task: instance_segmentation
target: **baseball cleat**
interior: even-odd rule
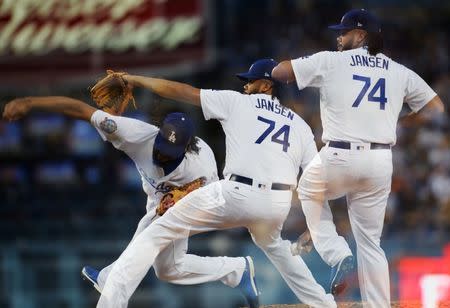
[[[87,280],[91,282],[91,283],[98,292],[101,293],[101,290],[97,282],[99,271],[94,268],[89,266],[84,266],[81,272],[83,280]]]
[[[343,259],[335,266],[331,269],[331,275],[330,292],[334,295],[339,295],[347,288],[349,275],[353,272],[354,268],[354,260],[353,256],[348,256]]]
[[[256,283],[254,266],[252,258],[248,256],[244,259],[246,259],[246,267],[244,271],[240,282],[238,286],[237,286],[244,296],[250,308],[255,308],[259,307],[259,294]]]

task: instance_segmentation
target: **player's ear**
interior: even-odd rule
[[[271,90],[273,86],[273,82],[269,80],[265,79],[264,80],[264,81],[261,86],[262,88],[261,87],[261,92],[265,93]]]
[[[367,34],[367,32],[363,30],[357,29],[355,36],[356,36],[355,38],[358,44],[358,45],[362,43],[366,40],[368,32]]]

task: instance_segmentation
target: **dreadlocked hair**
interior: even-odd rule
[[[274,83],[273,81],[272,92],[272,99],[278,98],[280,105],[293,109],[292,107],[289,103],[288,96],[286,93],[286,91],[283,91],[282,86],[283,88],[283,84],[275,81]]]
[[[198,154],[200,149],[198,145],[199,141],[199,138],[195,136],[193,137],[192,137],[187,146],[186,151],[186,152]]]
[[[384,47],[382,34],[379,32],[369,32],[367,35],[366,40],[368,53],[373,56],[375,56],[383,51],[383,47]]]
[[[272,89],[272,93],[271,95],[272,99],[276,98],[280,99],[281,91],[281,84],[279,82],[275,81],[273,81]]]

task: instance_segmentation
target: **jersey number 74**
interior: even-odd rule
[[[277,143],[281,144],[283,147],[283,152],[287,152],[289,145],[290,147],[289,138],[290,126],[288,125],[284,125],[274,133],[271,138],[271,141]],[[276,125],[275,121],[259,116],[256,118],[260,121],[265,123],[269,125],[268,127],[262,134],[254,143],[261,144],[266,137],[274,130]]]
[[[385,78],[379,78],[367,96],[367,100],[371,102],[376,102],[380,103],[380,110],[385,110],[385,104],[387,103],[387,99],[385,95]],[[353,80],[356,80],[364,82],[363,88],[356,99],[352,105],[352,107],[358,107],[371,85],[371,79],[372,78],[358,75],[353,75]],[[379,90],[379,96],[376,95]]]

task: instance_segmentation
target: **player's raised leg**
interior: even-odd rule
[[[239,282],[245,267],[245,258],[241,257],[203,257],[186,253],[188,245],[188,239],[182,239],[173,242],[159,254],[154,265],[156,274],[159,279],[182,285],[189,285],[215,281],[219,280],[230,287],[235,287]],[[93,274],[92,267],[88,266],[84,267],[82,275],[93,284],[100,293],[103,288],[107,278],[114,264],[113,263],[104,268],[94,276],[87,277],[88,272]],[[138,226],[133,239],[148,226],[152,223],[155,211],[151,211],[141,219]],[[92,281],[95,277],[95,283]]]
[[[126,307],[128,300],[131,296],[149,269],[155,262],[158,255],[174,241],[186,238],[192,234],[226,228],[226,222],[223,215],[225,211],[223,207],[225,202],[220,192],[220,182],[215,182],[191,193],[180,201],[160,218],[154,222],[139,234],[131,243],[115,263],[104,287],[97,307]],[[242,273],[234,275],[234,281],[229,281],[230,285],[238,286],[244,271],[243,267]]]
[[[337,266],[344,258],[353,255],[345,239],[337,234],[332,214],[327,198],[334,198],[339,197],[344,194],[343,187],[333,184],[333,166],[324,166],[324,162],[326,158],[322,159],[320,155],[326,155],[327,149],[323,149],[320,154],[315,157],[304,171],[300,179],[298,189],[298,194],[306,220],[315,248],[324,261],[332,267]],[[338,182],[343,183],[341,178]]]
[[[197,284],[219,280],[226,285],[234,288],[238,285],[246,266],[246,259],[243,257],[203,257],[191,254],[187,254],[188,242],[188,238],[173,241],[158,255],[153,266],[157,277],[162,280],[177,284],[186,285]]]

